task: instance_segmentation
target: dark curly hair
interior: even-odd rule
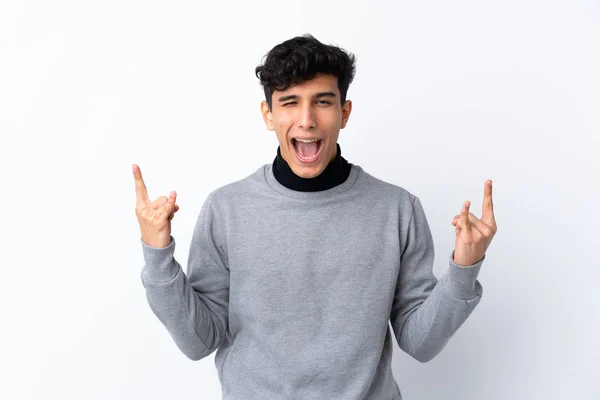
[[[314,78],[319,73],[330,74],[337,77],[341,98],[341,104],[345,102],[348,89],[350,84],[353,80],[355,72],[355,56],[338,47],[331,45],[325,45],[308,33],[285,41],[273,47],[265,57],[264,63],[255,69],[255,73],[263,87],[266,99],[270,110],[272,106],[272,95],[275,90],[281,91]]]

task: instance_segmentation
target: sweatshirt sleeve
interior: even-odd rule
[[[400,268],[390,319],[399,347],[405,352],[420,362],[428,362],[441,352],[449,340],[469,316],[481,299],[483,288],[477,278],[485,256],[475,264],[470,266],[459,266],[453,262],[454,250],[449,258],[449,267],[446,273],[438,280],[433,273],[434,247],[432,235],[420,199],[415,196],[412,202],[412,215],[405,235],[405,245],[401,255]]]
[[[207,356],[220,346],[227,332],[229,285],[229,271],[222,247],[219,243],[218,227],[209,195],[203,205],[196,223],[191,242],[186,275],[174,257],[175,241],[172,235],[170,244],[163,248],[154,248],[141,241],[145,263],[141,272],[141,278],[150,308],[166,328],[180,350],[190,359],[198,360]]]

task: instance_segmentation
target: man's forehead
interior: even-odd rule
[[[328,92],[330,93],[339,94],[339,90],[337,86],[337,78],[331,77],[334,79],[317,77],[312,79],[290,87],[282,91],[275,90],[273,93],[274,96],[285,96],[294,95],[308,97],[316,96],[320,94]]]

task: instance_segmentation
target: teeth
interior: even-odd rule
[[[298,138],[294,139],[301,142],[308,143],[316,142],[320,139],[311,140],[307,140],[297,139]]]

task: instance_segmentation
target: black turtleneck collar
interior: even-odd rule
[[[313,178],[303,178],[296,175],[289,166],[289,164],[281,157],[280,146],[277,150],[277,155],[273,162],[273,173],[278,182],[289,189],[305,192],[309,192],[320,191],[330,189],[344,182],[349,176],[352,164],[341,156],[341,146],[336,142],[337,150],[335,158],[330,162],[321,174]]]

